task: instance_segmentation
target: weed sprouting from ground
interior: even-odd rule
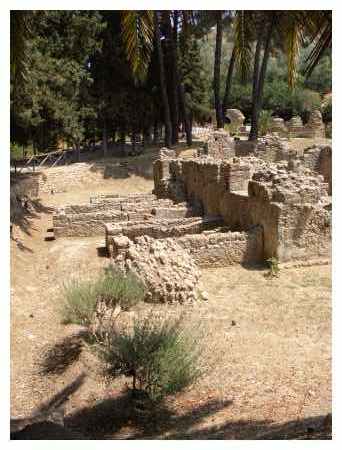
[[[279,277],[280,270],[279,265],[278,259],[274,257],[270,257],[272,258],[267,259],[266,263],[267,262],[269,269],[265,276],[268,278],[272,278]]]

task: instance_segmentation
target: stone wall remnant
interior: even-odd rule
[[[230,121],[230,130],[233,132],[238,132],[243,125],[244,123],[245,117],[241,111],[237,109],[228,109],[225,111],[225,115]]]
[[[209,156],[216,159],[225,159],[231,157],[235,155],[235,141],[226,130],[221,129],[216,131],[209,135],[208,140],[204,144],[202,148],[198,150],[198,156]]]
[[[270,121],[269,131],[272,133],[277,133],[281,136],[285,136],[287,133],[287,127],[286,127],[284,119],[283,119],[279,117],[272,117]]]
[[[164,187],[171,183],[175,186],[179,180],[178,188],[190,204],[200,206],[204,214],[222,216],[225,224],[231,231],[247,231],[253,226],[262,226],[264,234],[264,259],[274,256],[283,260],[330,254],[330,236],[329,213],[324,206],[324,200],[328,195],[328,184],[318,175],[311,172],[305,173],[288,172],[288,161],[279,162],[277,164],[259,160],[258,169],[241,170],[249,158],[235,158],[228,161],[209,159],[168,160],[169,170],[164,172],[172,175],[162,181]],[[257,158],[250,158],[249,164],[254,165]],[[172,165],[177,165],[177,170],[172,170]],[[236,173],[238,180],[233,180]],[[171,197],[176,202],[178,197]],[[235,173],[234,167],[239,168]]]
[[[139,277],[146,288],[146,294],[145,301],[155,303],[184,303],[193,302],[199,299],[199,289],[198,285],[200,273],[197,266],[187,250],[179,245],[175,239],[154,239],[147,236],[143,236],[136,238],[134,242],[123,236],[117,236],[115,243],[118,243],[118,248],[115,252],[116,256],[113,262],[124,270],[131,270]]]

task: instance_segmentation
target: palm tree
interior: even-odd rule
[[[121,11],[121,17],[122,39],[127,58],[132,70],[132,72],[137,81],[141,81],[145,79],[149,65],[153,49],[154,33],[154,12],[146,10],[148,11]]]
[[[263,89],[272,40],[277,36],[283,44],[282,50],[286,53],[288,68],[288,82],[290,87],[295,86],[298,57],[300,49],[306,38],[307,42],[314,43],[314,47],[308,58],[306,72],[308,76],[318,63],[325,50],[331,46],[331,11],[324,11],[241,11],[236,14],[235,33],[236,59],[243,76],[249,71],[253,45],[256,39],[254,58],[251,127],[249,139],[254,141],[258,136],[258,119],[262,104]],[[261,66],[260,61],[263,51]]]

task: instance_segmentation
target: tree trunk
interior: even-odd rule
[[[260,31],[259,34],[256,46],[255,53],[254,64],[253,79],[252,102],[251,125],[251,130],[249,136],[250,141],[257,139],[257,126],[258,128],[257,122],[258,118],[257,109],[257,98],[259,78],[259,70],[261,50],[262,44],[263,36]]]
[[[103,156],[106,157],[108,153],[108,146],[107,131],[107,127],[106,120],[104,120],[103,125],[102,142],[102,144]]]
[[[75,145],[76,147],[77,160],[79,163],[81,159],[80,150],[80,143],[78,140]]]
[[[153,134],[153,144],[155,145],[159,144],[160,137],[159,130],[159,125],[157,120],[156,119],[154,123]]]
[[[171,11],[164,11],[164,20],[166,27],[166,33],[168,49],[168,65],[170,72],[170,87],[169,91],[170,109],[172,125],[172,130],[171,139],[172,145],[178,144],[179,107],[178,90],[178,77],[177,54],[177,31],[178,15],[176,10],[174,16],[174,29],[172,29],[171,20]]]
[[[213,79],[214,97],[216,114],[217,128],[223,128],[222,109],[220,99],[220,73],[221,63],[222,41],[222,11],[217,11],[216,32],[215,62],[214,65],[214,81]]]
[[[161,45],[160,34],[158,19],[158,12],[154,10],[154,18],[155,38],[157,49],[159,68],[160,84],[162,97],[162,101],[164,113],[165,133],[165,147],[171,147],[171,125],[170,110],[166,87],[165,74],[163,53]]]
[[[262,63],[259,75],[257,79],[256,95],[253,99],[253,106],[252,125],[249,140],[256,140],[258,137],[258,122],[260,111],[262,104],[262,100],[264,83],[266,75],[267,65],[269,57],[271,46],[271,40],[274,27],[275,19],[274,14],[273,14],[269,25],[266,37],[264,52]]]
[[[223,101],[222,106],[222,114],[223,118],[225,116],[225,112],[228,107],[229,103],[229,98],[232,84],[234,69],[236,57],[236,48],[234,45],[231,56],[226,80],[225,92]]]
[[[151,137],[151,127],[147,127],[143,132],[143,147],[151,145],[152,140]]]
[[[191,126],[187,111],[186,110],[185,98],[184,87],[182,83],[180,83],[179,86],[179,95],[181,111],[183,118],[183,120],[186,136],[187,145],[190,147],[192,144],[192,133]]]
[[[131,150],[133,155],[137,154],[136,153],[136,146],[137,134],[134,130],[131,135],[131,144],[132,150]]]

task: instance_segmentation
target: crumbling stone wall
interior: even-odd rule
[[[216,159],[224,159],[229,158],[235,155],[235,142],[233,138],[231,138],[229,133],[222,129],[213,132],[209,136],[207,140],[204,144],[203,148],[198,150],[198,156],[208,156],[212,157]]]
[[[319,176],[314,176],[293,172],[289,173],[284,163],[274,164],[264,162],[259,165],[264,167],[260,171],[251,169],[243,158],[234,158],[228,161],[198,158],[191,160],[164,160],[164,173],[169,177],[161,179],[161,174],[155,177],[162,180],[163,192],[173,193],[177,192],[176,185],[181,193],[180,198],[185,199],[197,209],[201,209],[204,214],[222,216],[225,223],[232,231],[247,231],[253,226],[259,225],[263,227],[264,235],[264,258],[275,256],[284,260],[294,258],[298,255],[315,256],[316,247],[312,245],[304,245],[305,239],[294,239],[294,235],[286,231],[287,217],[299,222],[301,214],[309,204],[316,206],[311,209],[311,223],[321,222],[321,215],[326,216],[321,199],[328,195],[328,187]],[[320,232],[321,227],[311,228],[316,230],[318,234],[317,239],[322,238],[322,253],[328,253],[329,245],[330,227],[325,234]],[[297,233],[303,236],[307,233],[309,224],[305,224],[298,227]],[[159,189],[158,184],[155,189],[158,196]],[[154,170],[160,170],[157,163]],[[177,196],[173,196],[173,200],[178,201]],[[173,189],[166,189],[171,184]]]
[[[304,153],[300,160],[304,167],[306,167],[323,175],[325,181],[329,186],[328,192],[330,196],[332,193],[332,151],[331,146],[315,145],[304,150]]]
[[[279,134],[281,136],[286,136],[288,131],[286,126],[285,123],[284,119],[277,117],[272,117],[270,123],[269,130],[270,132]]]
[[[116,236],[121,235],[127,236],[128,238],[133,239],[143,235],[155,238],[157,239],[171,237],[177,237],[191,234],[200,233],[205,230],[221,225],[222,225],[222,217],[185,217],[181,218],[163,219],[157,218],[144,221],[133,221],[105,224],[106,238],[106,246],[109,254],[113,254],[115,247],[114,243]]]
[[[185,303],[195,301],[199,299],[199,289],[198,285],[200,274],[199,270],[189,252],[179,245],[175,239],[164,239],[160,240],[151,238],[147,236],[143,236],[136,238],[134,242],[124,236],[118,236],[113,244],[118,245],[119,250],[113,262],[124,270],[131,270],[139,277],[145,286],[147,291],[145,301],[149,302],[170,303]]]
[[[126,203],[122,197],[119,202],[98,203],[85,205],[71,205],[58,209],[53,216],[54,237],[66,236],[64,237],[80,236],[82,237],[103,235],[105,228],[105,223],[142,221],[148,221],[165,218],[180,218],[192,215],[192,210],[185,205],[174,205],[170,199],[156,200],[150,202],[140,201],[142,202],[128,201]]]
[[[263,231],[261,227],[255,227],[247,232],[232,232],[228,231],[224,232],[217,230],[206,231],[200,234],[185,235],[177,239],[177,243],[184,248],[187,249],[197,265],[204,268],[219,267],[223,267],[235,264],[251,264],[263,262]]]
[[[230,130],[233,132],[239,132],[240,129],[243,125],[245,118],[245,117],[241,111],[237,109],[228,109],[225,111],[225,115],[230,121]]]
[[[288,131],[290,137],[317,138],[321,138],[325,137],[325,127],[322,118],[322,113],[318,110],[313,110],[310,114],[308,122],[305,126],[300,117],[296,116],[293,117],[286,123]]]
[[[236,156],[240,157],[249,156],[254,156],[263,160],[271,162],[276,162],[284,160],[288,161],[296,152],[289,147],[289,143],[287,138],[282,138],[276,135],[267,135],[260,138],[256,142],[250,141],[237,141],[235,144],[235,150]]]

